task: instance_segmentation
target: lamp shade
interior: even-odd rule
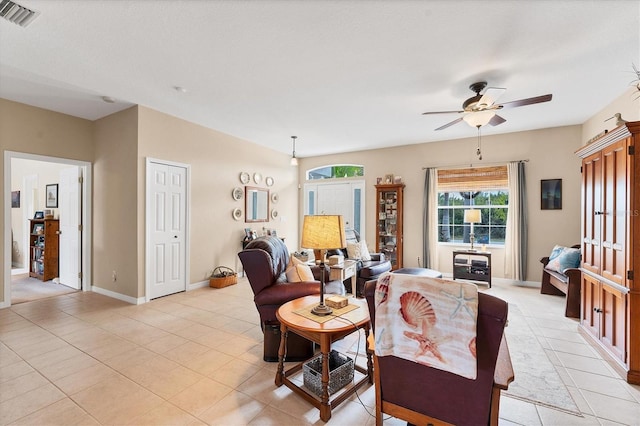
[[[339,215],[306,215],[304,218],[302,233],[301,247],[309,249],[318,249],[322,250],[343,248],[347,246],[345,234],[343,217]]]
[[[476,209],[469,209],[464,211],[464,215],[463,222],[468,223],[481,223],[481,211]]]
[[[467,114],[463,117],[463,120],[473,127],[479,127],[488,124],[490,120],[494,117],[496,113],[491,110],[487,110],[483,111],[472,112]]]

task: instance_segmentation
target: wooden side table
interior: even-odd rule
[[[356,365],[354,369],[365,375],[360,380],[349,384],[330,398],[328,390],[329,378],[329,356],[332,342],[340,339],[360,329],[365,329],[367,344],[370,330],[370,324],[368,308],[365,300],[349,298],[349,304],[355,304],[359,307],[339,317],[333,318],[323,323],[319,323],[294,312],[304,308],[314,306],[319,302],[319,297],[315,295],[304,297],[288,302],[279,308],[276,315],[281,324],[281,340],[279,350],[279,362],[275,380],[276,386],[285,385],[320,410],[320,418],[326,422],[331,418],[331,410],[351,396],[355,391],[367,383],[373,383],[373,367],[371,352],[367,349],[367,370]],[[288,378],[302,369],[303,363],[297,364],[284,372],[284,362],[288,332],[293,332],[320,345],[322,357],[322,392],[320,399],[294,383]]]
[[[336,280],[343,282],[348,279],[350,279],[351,289],[351,293],[355,295],[355,278],[357,270],[357,262],[353,260],[344,260],[342,264],[330,265],[330,271],[329,278],[331,281]]]

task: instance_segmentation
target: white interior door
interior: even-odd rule
[[[60,170],[60,175],[58,195],[59,217],[59,275],[60,283],[69,287],[76,289],[81,289],[82,280],[80,275],[81,255],[80,245],[81,239],[81,230],[80,226],[81,216],[81,168],[76,166]]]
[[[346,228],[350,228],[353,222],[351,188],[351,184],[334,184],[318,185],[318,199],[317,214],[336,215],[342,215],[344,219]]]
[[[151,260],[146,274],[151,274],[150,279],[149,298],[151,299],[186,290],[186,218],[187,168],[154,162],[149,162],[147,175],[150,180],[148,189],[149,193],[150,209],[148,216],[149,224],[149,246],[150,252],[146,254]]]

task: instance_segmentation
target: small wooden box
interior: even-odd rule
[[[346,297],[340,296],[331,296],[325,299],[325,304],[330,307],[336,309],[345,308],[348,304],[348,300]]]

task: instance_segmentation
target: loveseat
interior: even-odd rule
[[[579,268],[580,258],[580,245],[575,245],[570,248],[556,245],[551,254],[540,259],[543,266],[541,285],[541,294],[566,296],[565,317],[580,318],[581,280],[581,272]]]
[[[327,256],[338,255],[342,255],[346,259],[357,260],[356,285],[356,289],[351,289],[351,293],[354,293],[358,297],[364,297],[364,286],[367,281],[376,279],[383,273],[391,270],[391,262],[385,258],[384,253],[369,253],[365,241],[361,239],[359,233],[353,229],[345,229],[345,235],[347,243],[347,247],[341,249],[331,250],[327,251]],[[344,285],[349,285],[347,280]]]

